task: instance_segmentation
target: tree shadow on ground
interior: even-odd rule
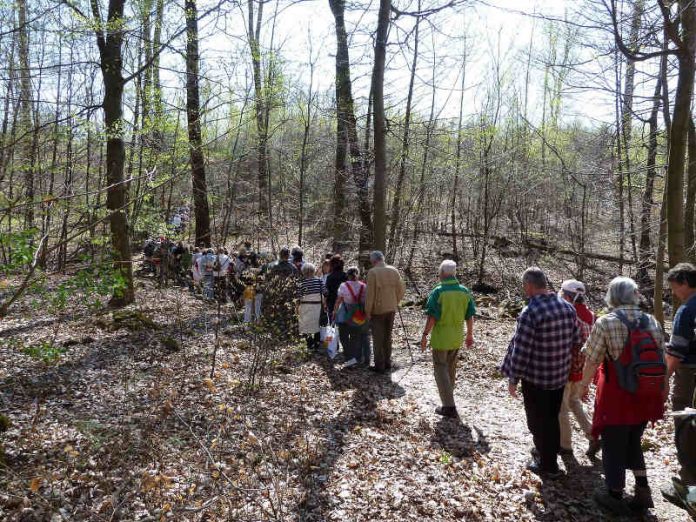
[[[351,400],[321,431],[324,442],[310,460],[307,469],[313,470],[303,477],[303,485],[306,490],[303,499],[299,502],[297,515],[300,520],[322,520],[326,518],[322,510],[329,502],[327,490],[328,480],[339,458],[344,454],[350,433],[360,427],[384,427],[396,421],[396,415],[389,411],[378,408],[378,402],[403,397],[406,393],[400,385],[392,381],[390,374],[382,375],[374,374],[358,368],[342,369],[337,367],[325,357],[321,357],[317,363],[325,371],[330,383],[332,391],[353,391]]]

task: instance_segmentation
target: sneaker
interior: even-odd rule
[[[589,443],[589,444],[588,448],[585,455],[591,459],[594,459],[601,448],[601,444],[599,439],[592,439]]]
[[[344,363],[343,367],[345,368],[349,368],[358,364],[358,361],[354,358],[352,358],[350,359]]]
[[[634,512],[639,513],[645,513],[649,509],[655,508],[653,502],[650,488],[645,486],[641,487],[636,485],[634,495],[628,503],[629,508]]]
[[[633,513],[626,502],[621,498],[617,498],[613,496],[606,490],[599,490],[592,496],[598,505],[614,515],[621,516],[631,516]]]
[[[556,469],[546,469],[541,467],[541,466],[537,459],[533,459],[527,464],[526,469],[533,473],[542,478],[554,480],[559,478],[563,476],[563,472],[556,465]]]
[[[448,407],[440,406],[435,409],[435,413],[444,417],[452,418],[456,418],[458,417],[458,413],[457,412],[456,407]]]

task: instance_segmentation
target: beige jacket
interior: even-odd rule
[[[382,262],[368,271],[367,276],[366,313],[370,315],[378,315],[396,311],[400,302],[405,294],[405,284],[397,269]]]

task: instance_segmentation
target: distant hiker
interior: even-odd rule
[[[553,477],[560,473],[557,461],[560,448],[560,429],[559,416],[565,387],[569,373],[573,347],[579,345],[580,337],[576,323],[576,313],[573,306],[550,291],[545,273],[536,266],[526,269],[522,277],[523,290],[530,300],[517,319],[516,329],[501,367],[501,373],[509,379],[508,389],[511,396],[517,397],[517,387],[520,380],[528,427],[533,437],[534,447],[532,460],[527,467],[532,472]]]
[[[329,273],[330,275],[331,270],[330,259],[325,259],[324,261],[323,259],[318,275],[322,280],[326,285],[326,283]]]
[[[298,281],[300,275],[294,265],[289,261],[291,251],[286,247],[282,247],[279,253],[279,259],[268,267],[264,292],[265,307],[264,316],[285,338],[290,338],[297,334],[295,308],[293,304],[296,298]]]
[[[216,296],[226,302],[227,296],[228,278],[228,274],[230,267],[230,258],[224,248],[219,247],[215,256],[214,271],[214,284]]]
[[[339,328],[339,336],[346,360],[346,366],[351,366],[359,364],[369,366],[370,358],[369,325],[365,311],[366,293],[366,284],[359,280],[360,272],[359,267],[349,267],[346,272],[347,278],[339,287],[333,313]]]
[[[194,291],[199,291],[201,283],[202,277],[202,272],[200,263],[203,255],[201,248],[197,247],[194,250],[192,258],[192,275]]]
[[[253,283],[253,279],[247,278],[245,281],[245,285],[243,293],[244,311],[244,323],[251,323],[254,319],[254,308],[256,295],[256,291]],[[256,320],[260,319],[257,315]]]
[[[344,261],[340,254],[334,254],[329,261],[330,268],[330,272],[326,278],[327,308],[329,315],[329,322],[335,322],[334,312],[336,301],[338,297],[338,288],[348,279],[344,270]]]
[[[308,350],[315,351],[319,349],[320,343],[320,317],[322,308],[324,304],[324,288],[321,279],[316,276],[316,269],[314,265],[310,263],[304,263],[302,269],[302,279],[300,283],[298,297],[298,303],[299,333],[304,336],[306,341]]]
[[[604,367],[599,374],[592,428],[593,436],[601,438],[602,454],[606,490],[594,493],[596,502],[616,515],[629,515],[634,511],[643,512],[653,507],[641,442],[647,423],[656,421],[663,417],[664,403],[663,387],[665,383],[664,342],[660,325],[654,317],[641,311],[638,305],[640,296],[637,284],[628,277],[617,277],[610,282],[605,300],[612,311],[597,319],[583,350],[586,360],[581,384],[587,389],[601,363]],[[628,504],[623,500],[625,473],[629,469],[633,471],[636,483],[634,497]],[[637,363],[641,367],[637,370],[633,365]]]
[[[672,394],[672,411],[680,411],[692,406],[696,408],[696,266],[689,263],[679,263],[668,272],[667,277],[673,296],[682,302],[675,315],[672,327],[672,335],[667,347],[667,360],[668,370],[666,391],[669,391],[669,378],[674,375],[674,386]],[[682,507],[685,500],[683,493],[690,488],[696,488],[696,427],[687,417],[675,417],[675,432],[678,436],[677,444],[680,467],[679,478],[672,479],[672,484],[661,492],[666,499]]]
[[[581,350],[590,333],[595,320],[594,315],[585,304],[585,287],[583,283],[573,279],[563,281],[559,296],[574,306],[577,317],[577,324],[580,335],[579,343],[573,347],[570,371],[567,383],[565,387],[559,420],[561,433],[561,453],[572,454],[572,429],[570,421],[571,411],[589,442],[587,453],[589,457],[594,457],[600,448],[599,440],[592,437],[591,423],[583,404],[584,389],[581,383],[585,361],[585,357]]]
[[[295,276],[299,275],[299,272],[293,264],[289,261],[290,257],[290,250],[286,247],[282,247],[279,252],[279,256],[278,260],[270,265],[269,270],[270,274],[275,277],[282,277]]]
[[[209,248],[204,253],[199,262],[203,278],[204,288],[204,297],[207,299],[214,299],[214,271],[216,259],[213,249]]]
[[[392,352],[392,333],[395,315],[399,305],[405,293],[405,285],[397,269],[392,266],[385,264],[384,254],[379,251],[373,251],[370,255],[372,267],[367,274],[367,286],[366,313],[371,322],[373,342],[374,360],[373,372],[383,373],[392,368],[391,356]]]
[[[451,260],[444,260],[439,267],[440,283],[430,292],[426,306],[427,319],[421,342],[421,350],[426,350],[429,335],[432,331],[431,342],[434,374],[442,405],[435,410],[436,414],[453,418],[458,416],[453,394],[455,384],[457,355],[465,340],[467,347],[471,347],[474,342],[473,330],[474,316],[476,311],[474,299],[469,289],[460,284],[456,277],[457,263]],[[464,336],[464,323],[466,323],[466,342]]]
[[[303,250],[298,246],[294,246],[291,252],[292,263],[299,272],[303,271],[302,270],[302,266],[304,265],[303,254]]]
[[[247,268],[247,251],[241,248],[235,256],[234,264],[234,268],[235,274],[240,278]]]

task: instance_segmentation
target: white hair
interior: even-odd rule
[[[301,267],[301,272],[304,277],[309,277],[314,275],[316,271],[316,266],[311,263],[306,263]]]
[[[451,260],[444,260],[440,265],[439,270],[439,274],[443,276],[454,276],[456,273],[457,265],[455,261]]]
[[[635,305],[639,304],[640,300],[638,292],[638,286],[633,279],[626,277],[616,277],[610,282],[605,299],[606,303],[611,307],[614,308],[625,305]]]

